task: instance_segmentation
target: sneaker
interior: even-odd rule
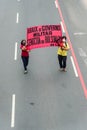
[[[66,68],[63,68],[63,71],[66,72],[67,72]]]
[[[60,68],[59,71],[63,71],[63,68]]]
[[[27,74],[29,72],[26,70],[25,69],[24,74]]]

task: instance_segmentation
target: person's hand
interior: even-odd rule
[[[26,50],[26,47],[24,46],[23,45],[22,50]]]

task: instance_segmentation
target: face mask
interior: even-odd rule
[[[26,45],[26,41],[23,41],[23,45]]]
[[[64,42],[65,42],[65,39],[61,40]]]

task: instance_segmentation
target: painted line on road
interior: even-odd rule
[[[65,31],[62,21],[60,23],[62,28],[62,32],[65,33]]]
[[[19,13],[17,13],[16,18],[16,23],[19,23]]]
[[[62,13],[59,3],[59,0],[55,0],[57,1],[58,9],[59,14],[64,26],[65,32],[70,46],[71,51],[74,61],[75,65],[77,69],[80,81],[80,82],[82,86],[82,88],[84,92],[85,97],[87,100],[87,88],[82,75],[78,62],[74,52],[74,50],[72,46],[72,44],[70,40],[70,39],[66,26]]]
[[[72,56],[70,56],[71,61],[75,74],[76,77],[78,77],[78,75],[75,64]]]
[[[81,48],[78,48],[79,52],[79,55],[82,57],[86,58],[87,57],[87,53]]]
[[[11,120],[11,127],[13,128],[15,125],[15,94],[13,94],[12,97],[12,107]]]
[[[56,0],[55,0],[55,5],[57,9],[58,7]]]
[[[16,41],[15,45],[15,49],[14,56],[14,60],[17,60],[17,49],[18,43]]]
[[[75,32],[74,35],[76,36],[77,35],[81,35],[79,36],[83,35],[87,35],[87,33],[81,32]]]

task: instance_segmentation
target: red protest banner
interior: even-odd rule
[[[58,46],[58,45],[55,41],[59,39],[61,36],[62,38],[62,32],[61,25],[43,25],[41,26],[36,26],[28,28],[27,29],[27,42],[30,49],[38,48],[47,47],[54,46]]]

